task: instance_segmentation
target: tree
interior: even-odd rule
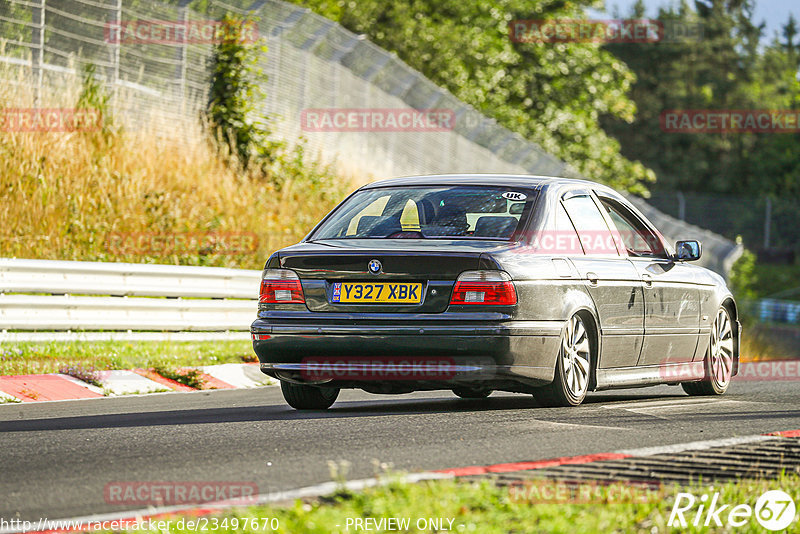
[[[266,122],[257,120],[254,111],[256,103],[262,96],[258,82],[262,74],[256,66],[260,54],[267,50],[262,44],[247,42],[242,32],[246,21],[242,18],[226,14],[222,20],[222,27],[229,38],[222,39],[214,45],[212,60],[212,76],[207,115],[213,138],[243,169],[250,168],[266,175],[272,162],[273,143],[270,139],[270,132]]]
[[[466,2],[462,0],[356,0],[345,2],[322,0],[297,0],[357,33],[365,34],[378,45],[397,54],[404,61],[465,102],[571,164],[584,175],[622,189],[641,192],[656,176],[643,165],[621,156],[619,143],[604,132],[599,123],[601,115],[609,115],[623,122],[632,122],[636,107],[626,95],[635,78],[624,63],[596,43],[524,43],[511,41],[508,24],[517,19],[586,18],[585,9],[597,3],[591,0],[564,2],[560,0],[482,0]]]
[[[753,22],[753,0],[697,0],[693,8],[684,0],[679,6],[660,9],[657,19],[665,24],[700,24],[704,31],[702,39],[668,43],[608,45],[607,49],[626,63],[637,76],[631,95],[639,111],[633,124],[608,116],[602,123],[621,143],[625,155],[642,161],[656,171],[660,180],[656,187],[711,192],[734,192],[738,194],[791,193],[799,189],[800,175],[795,156],[800,148],[797,134],[761,133],[739,133],[677,134],[660,131],[659,116],[662,111],[674,109],[753,109],[776,110],[798,109],[798,54],[794,41],[797,31],[795,20],[791,17],[782,30],[783,41],[775,40],[766,46],[762,44],[763,25]]]

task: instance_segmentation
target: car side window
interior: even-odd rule
[[[578,235],[563,205],[559,202],[557,205],[554,220],[553,235],[543,237],[543,241],[548,238],[554,243],[554,250],[558,253],[572,255],[581,255],[585,254]]]
[[[588,193],[578,193],[566,197],[563,201],[564,207],[578,234],[582,246],[587,255],[598,255],[619,254],[612,234],[599,208],[592,198]]]
[[[667,258],[667,253],[660,238],[649,229],[640,219],[618,202],[601,197],[600,200],[621,237],[629,256],[636,257],[644,257]]]

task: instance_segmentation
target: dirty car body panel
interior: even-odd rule
[[[265,300],[263,283],[258,315],[250,330],[263,373],[290,383],[390,393],[468,387],[475,389],[531,392],[554,381],[563,338],[570,318],[579,314],[592,338],[590,390],[701,380],[713,320],[721,306],[729,310],[735,332],[734,369],[736,373],[740,329],[732,296],[719,275],[679,259],[658,232],[622,195],[593,182],[553,177],[494,175],[448,175],[401,178],[372,183],[357,190],[320,222],[301,243],[276,251],[265,264],[265,277],[287,276]],[[412,372],[402,379],[396,375],[398,362],[413,363],[434,361],[447,372],[434,373]],[[319,375],[320,362],[344,365],[345,372]],[[358,362],[357,372],[346,372],[347,361]]]

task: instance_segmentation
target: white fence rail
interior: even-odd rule
[[[88,339],[134,338],[139,339],[199,339],[244,338],[251,322],[256,316],[260,271],[222,268],[39,260],[0,259],[0,340],[15,341],[83,338]]]

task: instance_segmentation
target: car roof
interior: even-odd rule
[[[364,185],[361,189],[369,189],[398,186],[445,185],[474,185],[505,186],[535,188],[550,187],[554,186],[558,189],[567,186],[580,186],[602,190],[607,192],[614,193],[613,189],[601,184],[587,180],[567,178],[555,176],[500,174],[484,174],[470,173],[468,174],[447,174],[410,176],[381,180]]]

